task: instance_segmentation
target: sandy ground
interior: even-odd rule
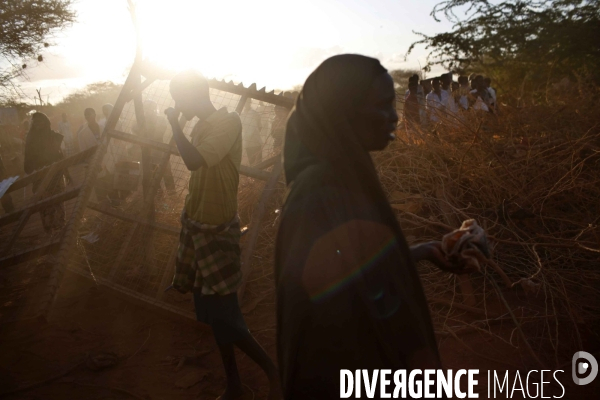
[[[201,399],[215,399],[223,390],[225,382],[217,347],[208,328],[196,322],[173,316],[154,308],[137,304],[105,287],[95,285],[93,281],[72,273],[66,273],[58,301],[48,323],[37,319],[0,324],[0,397],[10,399]],[[461,335],[462,343],[449,336],[439,337],[439,344],[445,367],[451,369],[480,368],[480,398],[487,398],[487,370],[513,370],[531,364],[526,354],[496,339],[476,333]],[[251,282],[243,309],[250,329],[272,358],[276,358],[274,292],[267,290],[252,290]],[[246,399],[265,399],[267,394],[267,379],[255,364],[242,354],[238,352],[238,366],[247,391]],[[597,398],[597,379],[594,384],[584,387],[566,386],[567,398]],[[561,391],[557,384],[546,387],[545,395],[560,395]],[[570,365],[566,365],[561,381],[570,383]],[[103,369],[98,369],[103,360],[109,365]],[[24,387],[28,387],[13,394],[5,393]],[[493,349],[494,357],[490,357],[488,349]],[[521,398],[519,391],[512,398]]]

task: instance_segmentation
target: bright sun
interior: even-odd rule
[[[326,26],[326,16],[305,15],[311,7],[300,7],[291,20],[283,21],[278,15],[290,15],[290,4],[284,4],[288,13],[281,13],[282,2],[275,0],[241,1],[237,0],[221,1],[150,0],[146,1],[138,0],[136,4],[138,19],[143,41],[144,55],[154,63],[171,70],[194,68],[211,77],[231,79],[245,83],[258,82],[267,82],[285,89],[303,79],[298,74],[305,74],[305,70],[292,73],[290,62],[299,62],[292,52],[293,47],[321,45],[329,40],[323,36],[323,28],[319,32],[319,36],[298,28],[294,21],[305,20],[308,16],[312,22]]]

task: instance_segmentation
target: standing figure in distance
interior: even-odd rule
[[[78,129],[77,136],[79,147],[79,151],[83,151],[100,143],[100,138],[102,132],[101,128],[96,119],[96,111],[92,108],[86,108],[84,111],[84,117],[86,121],[82,126]]]
[[[458,79],[459,88],[458,91],[458,99],[457,101],[462,110],[469,110],[469,91],[470,93],[468,77],[461,74]]]
[[[50,121],[46,115],[39,112],[32,114],[32,119],[30,129],[27,135],[24,156],[24,169],[27,174],[31,174],[35,171],[50,165],[64,158],[61,148],[63,137],[62,135],[52,130]],[[65,214],[64,203],[58,203],[44,208],[40,211],[43,227],[46,233],[51,235],[63,228],[65,221]],[[52,177],[43,194],[42,198],[51,196],[62,193],[65,189],[65,177],[68,183],[71,179],[68,170],[64,169],[56,172],[54,177]],[[39,180],[33,183],[33,192],[36,193],[42,180]]]
[[[0,203],[4,210],[6,214],[12,213],[15,209],[12,199],[12,197],[9,193],[5,193],[0,199]],[[2,156],[0,153],[0,182],[9,177],[2,160]]]
[[[422,94],[419,98],[419,107],[421,124],[422,128],[426,129],[429,125],[429,119],[428,114],[427,103],[426,99],[428,94],[432,91],[431,79],[422,79],[420,82],[420,91]]]
[[[441,75],[441,90],[446,112],[449,117],[453,117],[457,113],[458,109],[456,104],[452,95],[453,74],[449,72]]]
[[[439,78],[432,78],[432,86],[433,90],[426,96],[427,107],[429,119],[431,122],[436,123],[440,122],[444,116],[446,108],[445,105],[445,98],[442,92],[441,87],[441,83]]]
[[[74,140],[71,125],[69,121],[66,113],[62,113],[61,120],[58,125],[59,134],[63,135],[63,144],[62,148],[65,156],[68,157],[76,153],[74,146]]]
[[[242,126],[243,146],[246,152],[248,159],[248,165],[252,166],[262,161],[262,140],[261,136],[262,126],[261,115],[255,110],[252,107],[250,98],[245,103],[244,109],[241,116]]]
[[[131,130],[138,135],[164,144],[164,137],[167,127],[167,122],[164,117],[159,114],[158,105],[155,101],[147,99],[143,104],[145,120],[145,128],[142,132],[139,128],[136,121]],[[168,162],[166,166],[162,179],[166,189],[169,194],[175,194],[176,188],[170,162]],[[153,173],[156,173],[164,154],[163,152],[156,150],[150,150],[150,160]]]
[[[490,94],[491,98],[490,103],[491,108],[495,111],[497,106],[497,99],[496,90],[492,87],[491,86],[491,78],[485,76],[484,80],[484,84]]]
[[[419,96],[418,92],[419,88],[417,75],[413,75],[409,80],[408,89],[405,95],[404,112],[405,130],[406,128],[408,142],[413,145],[413,138],[415,136],[415,130],[419,128],[420,124],[419,101]]]
[[[471,101],[473,110],[487,112],[494,112],[489,108],[492,101],[490,93],[485,86],[484,80],[482,75],[475,75],[471,81],[471,89],[470,93],[471,97]]]
[[[112,104],[108,103],[102,106],[102,110],[103,116],[98,122],[100,129],[101,134],[102,134],[105,128],[108,119],[114,107]]]
[[[113,203],[117,201],[118,195],[113,188],[114,158],[110,145],[104,158],[101,167],[94,189],[92,200],[103,202],[107,201]],[[104,127],[99,124],[96,119],[96,111],[92,108],[87,108],[83,111],[86,122],[78,130],[77,135],[80,151],[84,151],[92,147],[100,144],[102,134]],[[85,174],[82,172],[76,174],[77,184],[82,183]],[[84,169],[89,167],[89,162],[84,162],[82,166]]]

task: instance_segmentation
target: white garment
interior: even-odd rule
[[[86,150],[98,144],[99,144],[99,137],[96,137],[95,135],[89,127],[88,123],[84,123],[79,129],[77,133],[77,136],[79,144],[80,151]]]
[[[426,97],[427,108],[429,116],[430,122],[439,122],[441,117],[445,112],[445,105],[447,102],[447,98],[443,94],[443,90],[439,97],[433,90]]]
[[[482,100],[480,96],[477,96],[477,101],[476,99],[474,106],[473,104],[473,109],[475,110],[479,110],[488,112],[489,110],[489,108],[487,104]],[[477,90],[472,90],[470,93],[473,95],[477,93]]]
[[[491,87],[487,88],[487,89],[490,95],[490,102],[489,106],[493,109],[495,110],[496,108],[496,90]]]
[[[77,135],[79,143],[80,151],[83,151],[100,144],[100,138],[96,137],[89,127],[88,123],[84,123],[78,131]],[[100,172],[99,177],[103,177],[107,172],[112,174],[114,172],[115,164],[115,159],[116,157],[114,140],[111,140],[102,164],[103,170]],[[100,132],[102,133],[103,128],[101,125]]]
[[[61,147],[65,156],[67,157],[73,155],[75,152],[71,127],[70,122],[64,122],[62,121],[58,123],[58,127],[59,133],[63,136],[63,140],[61,144]]]
[[[99,120],[98,123],[100,127],[100,133],[102,134],[103,131],[106,124],[107,119],[105,118],[103,118]]]
[[[59,133],[63,135],[65,141],[66,140],[72,140],[72,134],[70,122],[64,122],[62,121],[58,123],[58,127]]]
[[[102,134],[105,128],[107,122],[107,118],[103,118],[99,120],[98,123],[100,127],[100,133]],[[120,131],[122,131],[121,126],[121,120],[119,119],[116,124],[116,125],[114,129]]]
[[[491,87],[490,87],[488,88],[487,89],[493,99],[493,100],[495,104],[497,99],[496,95],[496,90]]]
[[[242,112],[242,115],[240,116],[242,124],[242,128],[243,148],[249,148],[262,147],[262,139],[260,134],[262,126],[261,115],[257,111],[253,110],[247,110]]]
[[[470,92],[470,90],[468,86],[461,86],[459,89],[460,96],[459,99],[459,104],[464,110],[468,110],[469,106],[469,101],[468,97]]]
[[[443,100],[445,97],[445,102],[444,104],[446,108],[446,111],[452,114],[456,114],[458,112],[458,108],[451,92],[446,90],[442,89],[442,96]]]

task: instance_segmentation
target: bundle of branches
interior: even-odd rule
[[[573,97],[564,105],[548,105],[517,109],[501,108],[499,115],[473,112],[444,116],[438,124],[402,131],[398,142],[384,152],[375,155],[382,182],[398,215],[409,241],[440,240],[442,235],[458,227],[462,220],[475,219],[486,229],[495,251],[482,276],[473,278],[477,303],[474,307],[467,307],[455,298],[454,288],[447,275],[428,269],[423,270],[423,280],[429,299],[447,306],[433,312],[439,330],[454,335],[457,330],[448,327],[449,319],[459,320],[458,329],[479,330],[502,337],[501,332],[490,329],[490,321],[510,312],[518,328],[530,342],[526,346],[549,346],[554,349],[552,357],[538,362],[558,364],[569,360],[575,348],[584,348],[582,343],[596,336],[592,333],[598,325],[599,272],[597,268],[600,257],[600,184],[600,117],[588,101]],[[479,325],[456,316],[447,310],[449,303],[452,312],[460,313],[466,310],[484,317]],[[502,306],[494,319],[489,308],[493,297]],[[506,310],[512,297],[520,307],[518,313]],[[508,336],[503,336],[506,343],[513,343]]]

